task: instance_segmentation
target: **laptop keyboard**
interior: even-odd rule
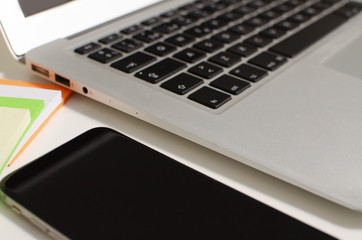
[[[149,84],[156,85],[177,95],[185,96],[184,99],[195,102],[212,109],[217,109],[232,100],[264,79],[270,72],[274,71],[355,15],[362,9],[362,4],[355,2],[349,2],[338,0],[305,1],[301,0],[255,0],[251,1],[239,0],[199,0],[152,18],[77,48],[74,52],[145,81]]]

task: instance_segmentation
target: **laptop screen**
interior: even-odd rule
[[[27,17],[46,10],[60,5],[72,1],[70,0],[46,0],[48,1],[40,0],[18,0],[19,2],[19,4],[25,17]]]

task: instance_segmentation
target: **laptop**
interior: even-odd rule
[[[0,2],[0,17],[3,34],[14,57],[26,64],[33,73],[76,92],[127,113],[194,142],[349,208],[362,212],[362,26],[361,1],[337,0],[166,0],[121,1],[117,0],[47,0],[9,0]]]

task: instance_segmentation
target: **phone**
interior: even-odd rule
[[[96,128],[88,131],[5,177],[0,184],[3,200],[15,210],[56,239],[332,239],[334,238],[239,192],[160,153],[134,140],[108,128]]]

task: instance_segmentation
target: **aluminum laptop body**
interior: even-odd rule
[[[129,74],[111,66],[115,61],[103,63],[90,58],[89,54],[79,54],[76,50],[93,43],[105,47],[98,41],[115,33],[122,35],[120,39],[133,38],[120,31],[176,9],[186,9],[193,1],[170,0],[158,2],[150,1],[144,3],[148,7],[141,8],[122,1],[85,1],[80,0],[63,3],[60,7],[65,12],[52,9],[24,18],[44,18],[38,21],[48,25],[36,28],[38,32],[69,29],[58,22],[61,18],[72,26],[81,28],[50,39],[48,43],[38,43],[37,47],[17,51],[5,24],[4,12],[0,12],[3,31],[14,56],[21,58],[25,53],[25,62],[34,73],[51,81],[69,88],[74,91],[120,110],[201,145],[335,202],[358,211],[362,209],[362,14],[357,13],[301,52],[290,57],[272,51],[283,64],[277,68],[267,65],[271,69],[261,81],[248,81],[248,88],[239,94],[227,93],[230,97],[210,99],[211,108],[190,98],[193,93],[177,94],[165,88],[164,82],[183,73],[203,80],[201,85],[191,91],[205,87],[224,92],[210,83],[225,74],[238,78],[238,66],[244,64],[256,67],[251,61],[256,55],[242,57],[236,65],[222,68],[220,75],[203,78],[189,70],[193,67],[203,62],[210,63],[213,53],[205,52],[206,56],[198,62],[190,63],[177,60],[183,64],[176,73],[159,82],[145,81],[142,77],[156,78],[149,67],[165,59],[175,59],[174,55],[184,49],[177,46],[175,51],[165,56],[160,56],[147,52],[156,61]],[[334,5],[305,26],[300,25],[268,45],[257,48],[266,52],[298,31],[339,10],[349,1],[331,1]],[[234,45],[247,40],[252,35],[244,35],[231,43],[224,44],[221,50],[225,52]],[[231,5],[228,10],[247,4],[259,4],[254,1],[224,1]],[[179,29],[174,34],[183,33],[194,26],[198,26],[202,21],[197,21],[192,25]],[[270,4],[270,9],[287,2],[283,0],[263,2]],[[212,36],[198,37],[186,47],[192,47],[199,42]],[[132,55],[107,46],[118,54],[119,59]],[[260,32],[275,23],[278,19],[269,21],[260,28]],[[144,44],[137,51],[145,52],[151,44]],[[268,8],[261,7],[254,15],[260,14]],[[160,37],[156,42],[164,41],[171,35]],[[57,17],[50,22],[45,20],[52,15]],[[94,16],[99,16],[98,22],[90,22]],[[229,28],[231,24],[221,27],[219,32]],[[208,1],[197,1],[207,7]],[[178,84],[178,91],[184,88],[183,84]],[[97,2],[104,7],[97,10]],[[115,9],[125,9],[129,9],[119,13]],[[297,7],[291,16],[303,7]],[[300,42],[308,41],[301,37]],[[54,13],[43,16],[49,11]],[[320,1],[311,1],[314,5]],[[217,102],[223,105],[215,107]],[[28,32],[31,36],[37,33]],[[238,22],[245,21],[241,17]]]

